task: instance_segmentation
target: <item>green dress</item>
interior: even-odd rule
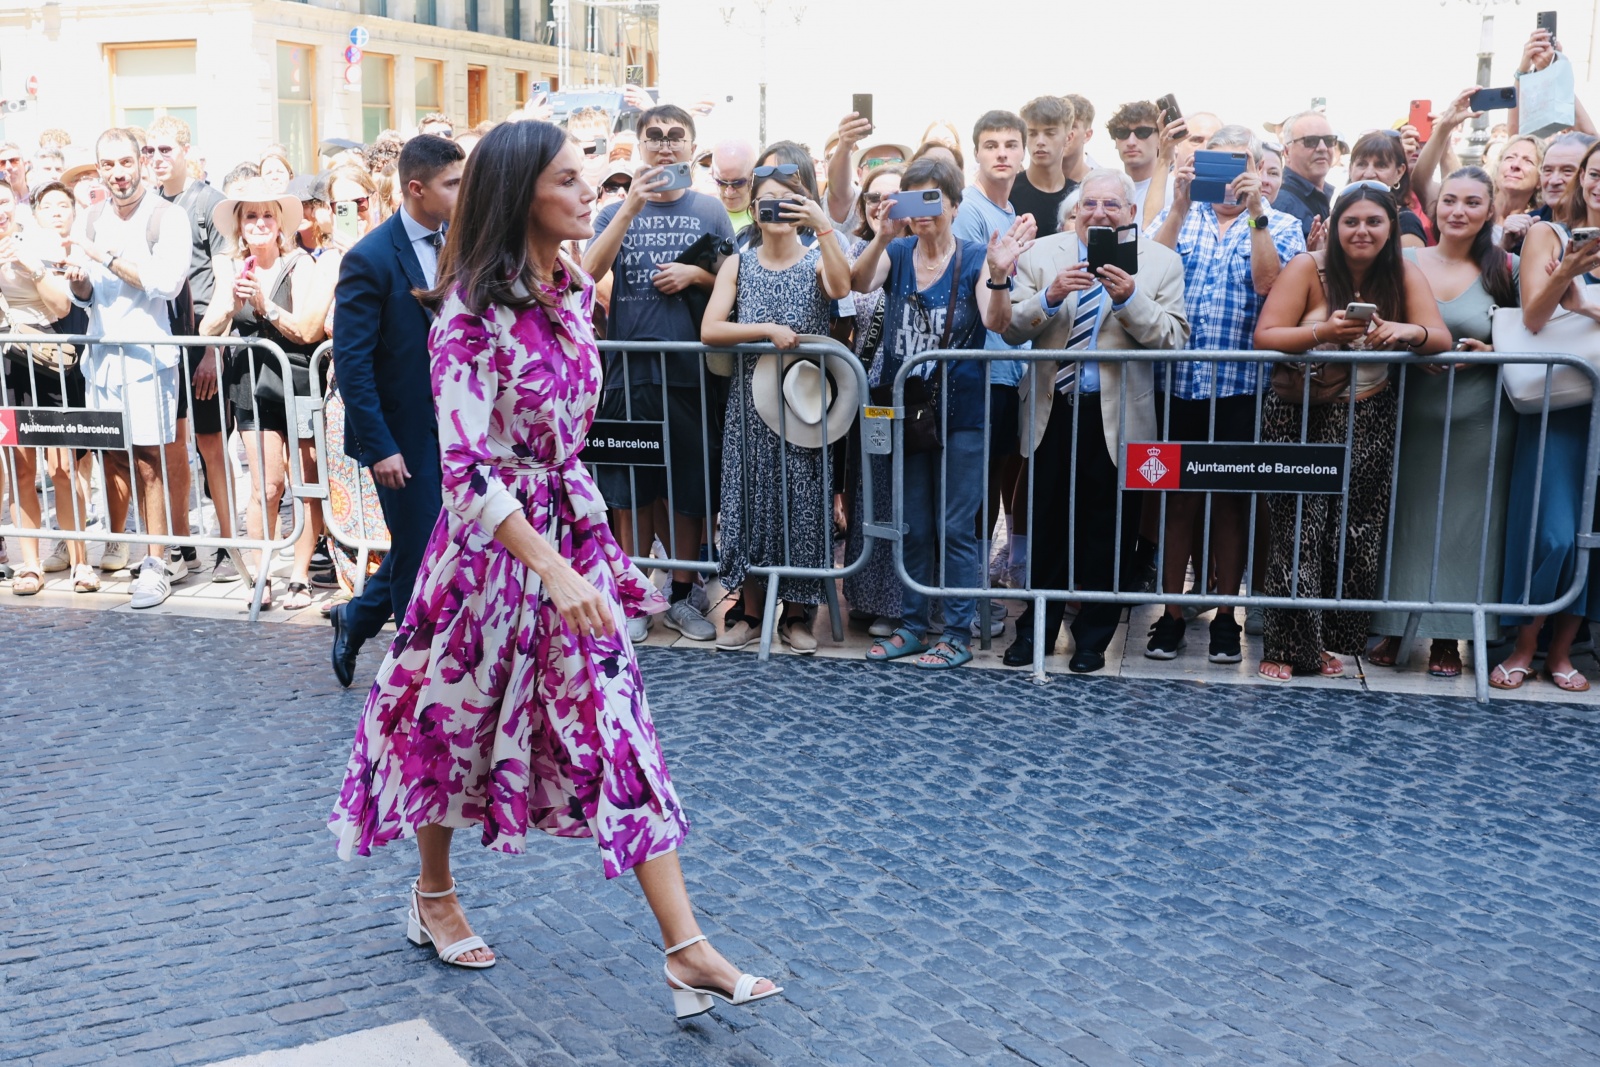
[[[1405,371],[1398,481],[1392,512],[1394,527],[1389,565],[1389,600],[1493,601],[1500,595],[1507,506],[1518,419],[1497,383],[1496,367],[1482,364],[1455,372],[1453,400],[1450,396],[1451,375]],[[1438,302],[1441,317],[1455,340],[1470,338],[1490,344],[1495,301],[1479,280],[1453,300]],[[1472,640],[1472,617],[1466,614],[1423,613],[1416,634],[1422,638]],[[1373,614],[1372,631],[1383,636],[1403,636],[1408,616],[1404,612],[1386,611]],[[1447,398],[1450,402],[1448,462],[1441,519],[1439,500],[1440,471],[1447,426],[1445,415]],[[1430,598],[1436,531],[1440,543],[1437,584]],[[1488,640],[1500,637],[1499,617],[1491,615],[1486,619]],[[1486,504],[1489,517],[1487,540],[1483,537]],[[1414,259],[1415,249],[1405,249],[1405,257]]]

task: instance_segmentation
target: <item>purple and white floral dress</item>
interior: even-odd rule
[[[344,859],[431,825],[480,829],[483,845],[502,852],[522,852],[530,826],[559,837],[596,837],[608,879],[679,846],[689,828],[664,763],[626,626],[627,616],[665,611],[666,601],[620,549],[605,520],[605,503],[578,455],[594,417],[601,384],[601,365],[591,325],[593,282],[563,263],[551,291],[557,308],[489,306],[482,315],[471,314],[457,292],[445,302],[430,334],[433,385],[438,406],[444,507],[431,538],[408,610],[373,686],[356,733],[344,784],[329,823]],[[576,634],[565,624],[534,573],[492,537],[497,526],[516,510],[612,602],[615,632],[610,638]]]

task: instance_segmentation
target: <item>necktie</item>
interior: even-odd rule
[[[1082,350],[1093,348],[1100,308],[1104,295],[1104,286],[1097,282],[1094,286],[1083,292],[1077,304],[1067,346],[1068,350]],[[1063,363],[1055,377],[1055,387],[1058,394],[1069,395],[1073,393],[1080,366],[1078,362]]]
[[[426,239],[429,244],[437,251],[441,250],[445,242],[445,236],[442,228],[427,235]]]

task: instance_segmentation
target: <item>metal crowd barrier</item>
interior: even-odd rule
[[[902,364],[893,384],[893,407],[863,432],[881,434],[889,423],[893,437],[893,524],[867,528],[868,535],[894,542],[895,569],[904,584],[930,597],[977,598],[980,620],[987,620],[983,605],[989,597],[1033,602],[1033,673],[1037,681],[1045,680],[1045,605],[1053,600],[1140,605],[1154,603],[1191,606],[1201,611],[1220,606],[1359,612],[1393,611],[1408,615],[1400,653],[1404,657],[1423,613],[1471,615],[1478,700],[1488,700],[1487,619],[1488,615],[1551,616],[1574,601],[1587,584],[1590,551],[1600,545],[1594,526],[1596,479],[1600,466],[1600,372],[1580,357],[1553,353],[1450,353],[1429,359],[1392,353],[1316,352],[1305,357],[1258,351],[1211,352],[1138,350],[1094,351],[1090,357],[1100,363],[1156,365],[1155,375],[1166,375],[1152,402],[1167,413],[1158,426],[1170,426],[1171,361],[1246,362],[1261,364],[1254,400],[1254,443],[1263,443],[1262,410],[1273,362],[1337,364],[1363,365],[1389,364],[1398,410],[1389,470],[1384,472],[1391,505],[1385,528],[1381,586],[1373,597],[1299,597],[1302,521],[1308,491],[1296,491],[1296,541],[1287,597],[1209,588],[1214,490],[1183,490],[1204,493],[1194,592],[1164,588],[1168,492],[1158,493],[1154,590],[1126,588],[1122,580],[1124,506],[1142,505],[1148,493],[1130,488],[1129,456],[1127,435],[1128,374],[1120,374],[1118,485],[1115,519],[1106,534],[1115,539],[1110,589],[1084,588],[1076,571],[1078,443],[1074,437],[1070,475],[1068,578],[1065,588],[996,588],[990,584],[987,552],[983,558],[979,586],[958,586],[945,583],[945,551],[938,552],[939,581],[928,586],[914,582],[906,569],[904,549],[905,382],[920,366],[931,364],[943,398],[949,397],[950,365],[957,360],[981,363],[984,386],[984,449],[981,529],[992,530],[988,487],[993,413],[989,391],[995,362],[1019,360],[1031,365],[1084,358],[1085,352],[944,350],[924,352]],[[1516,418],[1504,398],[1505,366],[1519,363],[1577,367],[1589,380],[1595,395],[1586,407],[1587,433],[1572,578],[1560,596],[1542,603],[1531,602],[1538,513],[1551,415],[1551,368],[1545,372],[1543,397],[1538,417],[1537,460],[1529,515],[1506,515],[1508,537],[1513,523],[1526,522],[1529,553],[1520,599],[1506,600],[1484,585],[1494,554],[1504,553],[1504,543],[1491,543],[1496,471],[1513,460],[1501,454],[1497,439],[1503,419]],[[1427,598],[1393,597],[1394,497],[1400,480],[1406,392],[1429,367],[1447,377]],[[1446,484],[1453,415],[1460,367],[1495,366],[1489,461],[1481,480],[1467,486]],[[1471,560],[1441,559],[1445,503],[1451,492],[1483,493],[1484,511],[1478,551]],[[1346,405],[1342,479],[1334,489],[1340,500],[1340,537],[1332,588],[1345,590],[1355,412],[1354,395]],[[1466,565],[1477,570],[1476,596],[1469,600],[1439,600],[1440,569]],[[1244,589],[1257,569],[1256,538],[1259,497],[1277,490],[1251,491]],[[940,452],[939,544],[946,542],[943,491],[948,482],[947,458]],[[1029,403],[1019,413],[1021,436],[1035,440],[1035,406]],[[1300,415],[1300,444],[1306,444],[1311,405],[1305,397]],[[1035,505],[1036,463],[1028,464],[1026,500]],[[1075,396],[1056,396],[1056,404],[1084,402],[1081,375],[1074,382]],[[1217,406],[1211,401],[1206,444],[1215,444]],[[1036,541],[1029,536],[1026,573],[1032,576]],[[948,433],[949,405],[941,403],[941,429]]]
[[[325,531],[337,542],[349,548],[356,554],[351,582],[355,597],[362,593],[372,554],[389,552],[391,545],[387,526],[375,525],[374,514],[381,515],[370,469],[342,454],[343,403],[336,384],[323,369],[331,363],[333,342],[329,340],[319,345],[312,355],[310,368],[311,392],[309,406],[319,466],[328,490],[321,502]],[[329,444],[330,410],[333,424],[341,440],[341,448]]]
[[[0,516],[0,537],[28,539],[160,545],[259,553],[248,617],[256,622],[276,552],[295,545],[305,522],[304,501],[326,496],[326,486],[303,470],[294,437],[298,411],[290,360],[274,342],[256,338],[187,336],[147,338],[22,333],[0,335],[0,351],[30,350],[67,343],[79,349],[78,364],[70,369],[19,355],[0,360],[0,402],[30,398],[0,413],[0,446],[6,446],[5,474],[12,503],[19,501],[20,482],[14,450],[34,451],[37,473],[64,459],[70,467],[71,500],[64,505],[46,476],[40,516],[55,514],[62,529],[20,526],[9,514]],[[126,409],[94,408],[93,387],[82,405],[71,403],[85,365],[101,376],[110,371],[102,362],[115,359],[118,381],[129,383],[129,372],[149,365],[143,360],[130,359],[121,346],[144,347],[183,345],[177,369],[192,399],[188,422],[191,438],[181,443],[190,492],[182,504],[185,518],[205,498],[207,483],[194,430],[195,410],[201,404],[216,405],[222,447],[220,480],[225,500],[212,500],[220,516],[226,514],[233,536],[176,535],[167,446],[154,446],[163,491],[165,535],[151,532],[142,500],[137,460]],[[256,414],[256,388],[264,360],[275,362],[283,390],[287,432],[286,491],[293,521],[275,537],[245,535],[240,504],[252,503],[260,509],[263,532],[270,529],[277,513],[269,513],[265,463],[251,464],[252,500],[239,499],[229,444],[236,430],[225,387],[224,361],[230,361],[241,380],[252,414]],[[129,502],[125,531],[112,531],[106,454],[126,455]],[[203,402],[194,396],[189,347],[218,349],[217,394]],[[99,482],[106,530],[86,531],[85,503],[78,498],[90,490],[80,479],[80,449],[92,456],[96,469],[90,480]],[[141,379],[122,388],[136,390],[147,388],[160,418],[170,414],[164,405],[177,402],[158,391],[154,379]],[[64,399],[58,407],[37,406],[41,388],[54,385]],[[260,418],[253,418],[257,457],[265,454]],[[65,457],[44,454],[57,449],[73,450]]]

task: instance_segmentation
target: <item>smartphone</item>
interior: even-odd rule
[[[865,119],[869,122],[873,121],[873,94],[852,94],[852,111],[856,113],[859,118]]]
[[[347,245],[352,245],[360,238],[360,221],[357,206],[353,201],[342,201],[334,204],[334,236]]]
[[[1352,302],[1347,307],[1345,313],[1347,318],[1355,319],[1365,322],[1370,322],[1377,311],[1376,305],[1369,303]]]
[[[1592,241],[1600,234],[1600,228],[1588,227],[1580,227],[1572,230],[1569,250],[1578,249]]]
[[[1193,202],[1224,203],[1228,200],[1230,184],[1237,176],[1246,172],[1248,165],[1248,154],[1244,152],[1233,152],[1206,150],[1199,150],[1194,153],[1193,161],[1195,174],[1190,186],[1190,197]]]
[[[1138,226],[1133,224],[1115,229],[1097,226],[1088,228],[1086,258],[1089,272],[1094,273],[1104,266],[1115,266],[1130,274],[1137,274],[1137,246]]]
[[[1155,102],[1163,122],[1169,124],[1183,116],[1174,95],[1169,93],[1161,97]]]
[[[1425,142],[1430,139],[1432,130],[1431,119],[1432,106],[1431,100],[1411,100],[1408,118],[1408,123],[1417,130],[1421,141]]]
[[[1517,106],[1517,89],[1513,86],[1480,89],[1469,97],[1468,106],[1471,111],[1479,112],[1513,108]]]
[[[1536,29],[1542,29],[1547,31],[1553,43],[1557,36],[1557,11],[1540,11],[1536,17]]]
[[[683,162],[664,166],[661,173],[666,176],[666,182],[655,187],[651,192],[666,192],[689,188],[692,184],[691,163]]]
[[[628,65],[626,73],[626,84],[641,87],[644,85],[644,67],[641,65]]]
[[[757,222],[774,223],[794,220],[785,218],[782,212],[784,207],[791,205],[799,206],[803,201],[792,198],[785,199],[769,199],[757,201]]]
[[[243,262],[240,272],[240,278],[252,276],[257,267],[258,261],[256,256],[250,254]]]
[[[937,216],[944,211],[941,191],[935,189],[929,190],[899,191],[888,195],[891,205],[888,211],[888,219],[899,219]]]

